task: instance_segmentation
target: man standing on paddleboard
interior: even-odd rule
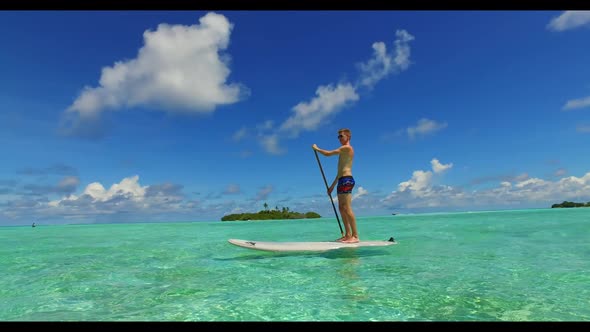
[[[359,238],[356,225],[356,219],[351,204],[352,196],[352,192],[355,182],[352,173],[352,166],[354,155],[354,150],[350,143],[351,135],[351,131],[346,128],[338,130],[338,136],[341,146],[334,150],[329,151],[321,149],[315,144],[311,145],[313,149],[325,156],[339,155],[338,168],[337,176],[327,191],[329,197],[337,183],[337,190],[339,210],[345,226],[345,235],[336,241],[346,243],[355,243],[359,242]]]

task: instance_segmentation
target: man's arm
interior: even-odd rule
[[[316,151],[320,152],[322,155],[327,156],[331,156],[340,154],[341,150],[342,147],[330,151],[321,149],[315,144],[313,144],[312,148]]]

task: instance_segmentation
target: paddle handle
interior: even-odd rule
[[[314,149],[315,156],[319,166],[327,191],[329,189],[328,185],[322,166],[316,150]],[[344,234],[340,221],[339,217],[332,198],[331,194],[329,194],[329,197],[339,226],[342,236],[344,236]]]

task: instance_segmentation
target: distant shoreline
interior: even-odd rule
[[[554,204],[550,207],[553,208],[571,208],[586,207],[590,207],[590,202],[585,203],[581,203],[566,201],[561,202],[563,203]]]
[[[300,219],[305,219],[322,218],[319,214],[315,212],[300,213],[300,212],[289,211],[288,209],[281,210],[262,210],[256,213],[246,213],[232,214],[226,215],[221,218],[221,221],[241,221],[264,220],[277,220]]]

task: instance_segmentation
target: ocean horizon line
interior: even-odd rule
[[[222,222],[226,223],[237,222],[252,222],[279,221],[292,220],[290,221],[309,220],[309,218],[302,219],[279,219],[257,220],[241,220],[233,221],[211,220],[171,220],[167,221],[163,220],[149,221],[142,220],[134,221],[100,221],[78,222],[66,223],[68,222],[52,222],[46,223],[35,221],[25,224],[0,224],[0,227],[30,227],[34,223],[35,227],[42,226],[87,225],[118,224],[159,224],[190,223],[217,223]],[[517,212],[521,211],[524,212],[534,210],[572,210],[573,208],[549,208],[526,208],[504,209],[467,210],[453,211],[421,212],[413,212],[389,214],[359,215],[357,218],[375,218],[412,217],[440,215],[466,214],[483,213],[494,213]],[[314,220],[335,220],[335,216],[323,216],[319,218],[314,218]]]

